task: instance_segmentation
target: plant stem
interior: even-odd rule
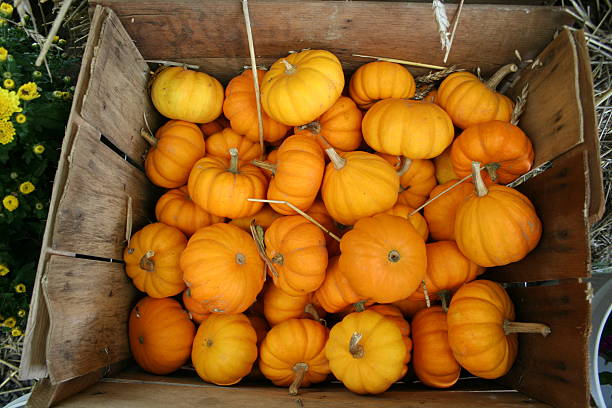
[[[359,342],[362,338],[362,334],[358,332],[354,332],[351,337],[349,343],[349,351],[353,357],[354,358],[359,359],[357,358],[362,358],[364,355],[364,351],[363,346],[359,344]]]
[[[404,60],[391,58],[382,57],[357,54],[351,54],[355,57],[368,58],[375,59],[381,61],[392,62],[400,64],[425,68],[442,70],[446,69],[446,67],[428,64],[419,63],[411,61]]]
[[[346,164],[346,159],[342,158],[334,149],[330,147],[331,148],[326,148],[325,151],[334,165],[335,170],[341,170]]]
[[[489,78],[489,80],[485,83],[490,89],[495,90],[499,84],[503,79],[505,77],[512,72],[516,72],[518,69],[517,65],[513,64],[508,64],[503,66]]]
[[[472,177],[472,174],[469,174],[462,179],[456,182],[456,183],[449,187],[444,190],[437,195],[433,197],[417,208],[412,211],[409,215],[411,216],[414,215],[429,204],[445,194],[458,186],[467,180]]]
[[[296,71],[296,67],[290,63],[285,59],[281,59],[285,66],[285,73],[288,74],[294,74]]]
[[[140,265],[139,263],[140,268],[149,272],[154,272],[155,270],[155,263],[153,259],[152,258],[155,254],[156,253],[152,250],[148,250],[143,256],[140,261]]]
[[[277,167],[277,165],[261,160],[252,160],[251,163],[252,164],[258,167],[269,171],[273,174],[275,174]]]
[[[406,173],[408,172],[410,168],[413,160],[403,156],[399,159],[403,161],[401,166],[399,170],[397,172],[398,176],[401,177]]]
[[[298,130],[307,130],[314,134],[315,135],[319,135],[321,130],[321,126],[320,122],[316,121],[314,121],[307,124],[298,127]]]
[[[431,301],[429,295],[429,294],[425,280],[424,281],[423,279],[421,283],[423,288],[423,292],[425,299],[427,308],[430,308],[431,306]]]
[[[312,303],[309,303],[305,306],[304,311],[304,312],[312,316],[315,321],[320,322],[321,319],[319,314],[318,312]]]
[[[158,139],[143,129],[141,129],[140,133],[141,137],[147,141],[151,146],[156,147],[158,142]]]
[[[503,326],[505,335],[508,335],[514,333],[538,333],[545,337],[551,333],[551,330],[549,326],[539,323],[510,322],[506,320]]]
[[[365,305],[366,301],[364,300],[358,302],[353,305],[356,312],[363,312],[365,309]]]
[[[229,172],[234,174],[238,174],[238,150],[235,148],[231,148],[229,149],[230,157],[230,166],[228,170]]]
[[[301,362],[295,364],[292,369],[296,373],[293,381],[289,388],[289,395],[294,396],[298,394],[300,386],[303,380],[305,373],[309,370],[308,364]]]
[[[450,298],[451,292],[446,289],[439,292],[438,291],[438,296],[439,296],[441,300],[442,308],[445,313],[448,312],[448,307],[450,303]]]
[[[480,162],[472,162],[472,175],[474,182],[475,190],[478,197],[482,197],[488,194],[488,190],[482,178],[481,173]]]

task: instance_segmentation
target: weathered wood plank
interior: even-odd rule
[[[56,256],[51,256],[48,264],[46,276],[42,283],[49,311],[50,325],[46,352],[49,375],[52,384],[75,378],[130,358],[128,335],[128,325],[129,311],[135,300],[139,295],[126,274],[122,264]]]
[[[135,231],[147,224],[153,217],[153,208],[156,196],[154,188],[143,173],[124,160],[100,141],[100,133],[84,123],[78,129],[70,156],[70,170],[58,208],[53,235],[53,248],[76,253],[109,258],[122,259],[125,237],[128,197],[133,197],[133,227]]]
[[[519,335],[519,353],[515,364],[509,374],[502,379],[502,383],[519,390],[537,399],[557,407],[589,407],[588,362],[587,341],[590,330],[591,302],[590,284],[573,282],[560,284],[556,286],[537,286],[522,288],[509,289],[509,293],[515,303],[518,321],[526,321],[546,323],[551,327],[552,332],[546,339],[539,335]]]

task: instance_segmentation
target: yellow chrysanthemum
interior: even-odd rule
[[[6,48],[2,47],[0,47],[0,62],[5,62],[8,56],[8,51]]]
[[[28,181],[21,183],[19,187],[20,192],[25,195],[29,194],[35,190],[35,188],[34,184],[29,181]]]
[[[6,89],[0,88],[0,120],[7,120],[15,113],[23,111],[21,110],[19,98],[14,91],[10,91]]]
[[[23,334],[21,330],[19,328],[15,328],[11,330],[11,334],[13,337],[17,337],[22,335]]]
[[[0,5],[0,15],[7,18],[11,17],[13,12],[13,7],[11,4],[4,2],[3,1]]]
[[[57,99],[61,99],[63,96],[63,92],[58,90],[52,92],[52,96]]]
[[[41,154],[45,151],[45,147],[43,145],[39,144],[38,144],[33,147],[33,152],[36,154]]]
[[[10,271],[10,269],[4,264],[0,264],[0,276],[4,276],[8,274]]]
[[[18,198],[13,195],[9,195],[5,196],[2,202],[4,207],[9,211],[14,211],[19,206],[19,202]]]
[[[15,81],[9,78],[8,78],[3,81],[3,87],[6,89],[13,89],[15,85]]]
[[[26,310],[22,309],[21,308],[18,312],[18,316],[22,318],[26,316],[27,313]]]
[[[0,144],[5,145],[12,142],[14,139],[14,135],[16,134],[14,126],[12,122],[7,120],[0,120]]]
[[[26,291],[26,286],[22,283],[15,286],[15,291],[18,293],[25,293]]]
[[[26,122],[27,120],[27,119],[26,115],[20,113],[15,116],[15,122],[19,124],[22,124]]]
[[[14,328],[16,324],[16,319],[13,317],[8,317],[2,324],[3,326],[11,328]]]
[[[40,211],[44,209],[44,205],[41,203],[39,202],[35,204],[35,209]]]
[[[38,98],[40,95],[38,92],[37,86],[35,82],[29,82],[24,84],[18,89],[17,95],[20,99],[28,101],[31,100]]]

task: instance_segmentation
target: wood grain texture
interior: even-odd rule
[[[147,144],[140,136],[140,128],[146,128],[144,114],[153,131],[157,129],[161,122],[160,117],[154,108],[148,94],[149,68],[115,14],[109,10],[101,30],[95,56],[91,64],[91,73],[86,94],[85,93],[80,111],[82,118],[93,126],[136,162],[142,163]]]
[[[537,247],[522,260],[505,266],[488,269],[484,275],[489,279],[504,282],[526,282],[588,277],[590,273],[589,227],[585,214],[588,207],[588,172],[586,152],[573,150],[553,161],[552,168],[520,185],[517,189],[530,198],[543,225],[542,237]]]
[[[129,312],[139,294],[126,275],[122,264],[56,256],[52,256],[49,261],[43,285],[50,317],[50,326],[46,351],[49,376],[52,384],[78,377],[130,358],[128,335],[128,324]]]
[[[591,295],[590,284],[574,282],[551,286],[539,286],[509,289],[509,293],[516,307],[518,321],[540,322],[548,324],[553,332],[546,338],[539,335],[520,335],[518,357],[510,373],[502,379],[502,383],[519,390],[537,399],[557,407],[589,407],[588,362],[587,340],[591,327],[590,319],[591,313]]]
[[[125,236],[128,196],[133,198],[133,231],[137,231],[153,219],[153,209],[156,196],[154,187],[149,183],[144,173],[127,162],[100,141],[100,133],[86,124],[82,124],[78,129],[70,156],[70,170],[58,208],[53,235],[53,248],[83,254],[109,258],[122,259],[125,242]]]
[[[405,2],[380,4],[374,1],[345,2],[337,1],[281,1],[259,0],[249,2],[255,50],[258,57],[275,59],[286,55],[288,51],[305,48],[326,49],[333,52],[345,63],[364,63],[368,61],[350,56],[354,53],[391,57],[441,65],[444,53],[440,50],[439,35],[430,4]],[[216,0],[146,1],[95,0],[90,3],[109,6],[116,12],[145,59],[242,58],[249,56],[241,2]],[[502,6],[465,4],[448,64],[459,64],[471,68],[480,66],[485,74],[514,59],[514,50],[518,49],[525,58],[535,57],[552,38],[556,29],[564,24],[570,24],[572,18],[558,8],[538,6]],[[447,5],[451,17],[456,10],[456,5]],[[202,70],[209,72],[208,67],[202,65]]]

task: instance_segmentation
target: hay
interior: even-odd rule
[[[20,381],[18,377],[18,368],[20,363],[23,346],[23,336],[15,337],[11,336],[10,332],[4,332],[0,334],[0,405],[3,406],[9,402],[30,391],[34,381]]]

